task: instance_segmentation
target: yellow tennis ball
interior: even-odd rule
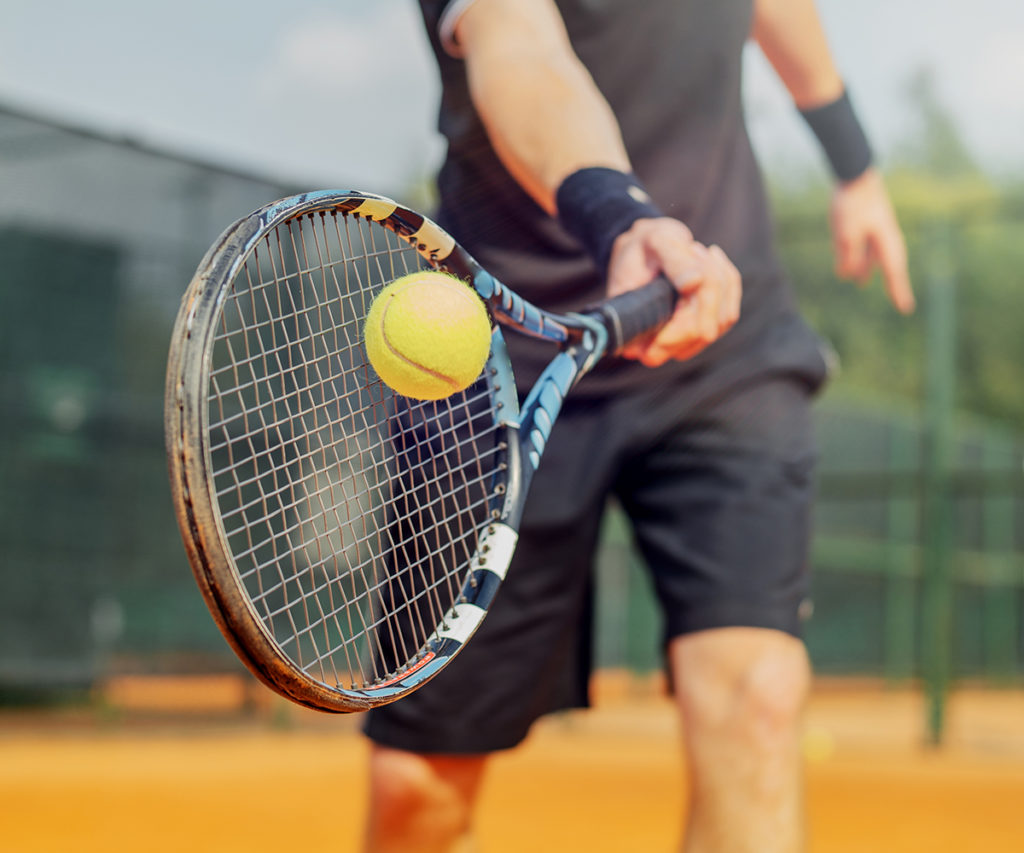
[[[364,331],[365,345],[369,361],[383,382],[402,395],[421,400],[442,399],[466,388],[479,377],[489,352],[491,333],[489,318],[483,302],[473,289],[464,282],[446,273],[425,270],[403,276],[384,288],[376,297],[367,315]]]

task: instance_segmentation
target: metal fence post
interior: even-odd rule
[[[956,319],[955,264],[951,244],[953,233],[948,222],[936,222],[926,233],[925,249],[927,258],[926,303],[926,356],[922,477],[922,547],[923,569],[922,636],[922,665],[926,694],[928,740],[935,746],[941,743],[945,721],[946,701],[952,674],[953,593],[952,588],[952,570],[954,542],[951,479],[954,451],[953,417],[955,386],[956,345]]]
[[[899,683],[912,677],[915,669],[915,643],[917,623],[916,575],[913,562],[906,559],[909,547],[916,539],[919,508],[916,499],[903,488],[894,486],[896,476],[912,476],[907,473],[917,464],[917,450],[915,438],[910,429],[898,422],[890,426],[888,460],[890,483],[886,496],[887,508],[887,562],[886,567],[884,673],[889,683]]]
[[[1015,574],[1014,535],[1014,503],[1013,492],[989,487],[982,492],[982,544],[985,557],[985,573],[986,579],[983,618],[985,669],[987,676],[994,682],[1005,685],[1013,682],[1018,666],[1016,639],[1019,629],[1019,577]],[[1013,444],[1001,436],[988,432],[984,436],[982,463],[984,472],[1007,467],[1007,461],[1013,458]]]

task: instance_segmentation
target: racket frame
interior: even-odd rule
[[[205,255],[181,303],[169,354],[165,393],[165,432],[172,497],[185,548],[197,583],[218,628],[241,661],[260,682],[297,704],[327,712],[360,711],[399,699],[436,675],[472,636],[492,602],[511,561],[526,495],[565,395],[576,381],[594,365],[608,347],[607,319],[597,314],[554,315],[528,303],[488,273],[438,225],[382,196],[354,191],[317,191],[270,203],[227,229]],[[231,558],[227,535],[218,511],[210,464],[209,410],[206,392],[216,320],[238,273],[266,235],[291,219],[337,213],[374,220],[410,244],[431,267],[453,273],[475,288],[498,323],[492,331],[491,351],[484,372],[492,395],[504,483],[497,482],[488,522],[479,530],[478,549],[471,561],[459,597],[415,657],[393,675],[363,688],[330,685],[304,672],[280,646],[249,597]],[[521,406],[500,326],[552,342],[560,349]]]

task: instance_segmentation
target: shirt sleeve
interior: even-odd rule
[[[428,27],[433,28],[437,34],[444,50],[451,56],[458,58],[462,55],[461,50],[455,38],[455,31],[458,21],[464,12],[473,4],[476,0],[421,0],[420,4]]]

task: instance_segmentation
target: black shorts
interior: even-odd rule
[[[554,710],[586,706],[591,662],[593,560],[605,502],[615,496],[629,517],[664,614],[665,639],[710,628],[740,626],[769,628],[800,636],[801,605],[808,593],[807,563],[815,454],[810,403],[827,370],[815,337],[794,317],[773,327],[762,346],[707,373],[603,400],[569,398],[550,439],[527,502],[518,546],[506,580],[478,633],[447,669],[413,695],[368,714],[365,731],[378,744],[423,753],[474,754],[509,748],[522,741],[535,719]]]

